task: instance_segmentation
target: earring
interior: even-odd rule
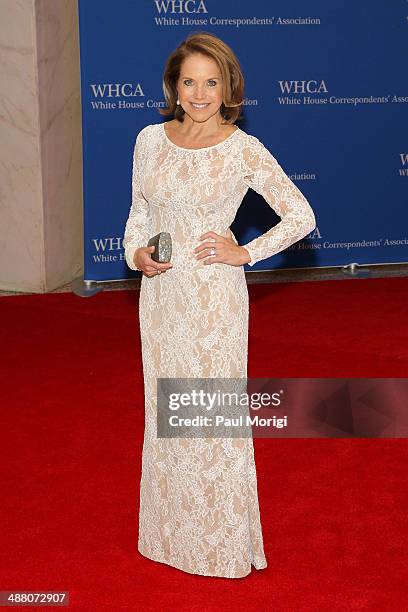
[[[178,98],[177,99],[177,100],[176,104],[179,105],[180,105],[180,102]]]

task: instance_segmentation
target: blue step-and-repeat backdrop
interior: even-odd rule
[[[84,280],[118,280],[142,275],[128,269],[124,259],[123,234],[130,206],[133,149],[136,135],[145,125],[166,120],[157,110],[166,106],[161,82],[166,58],[190,32],[212,31],[230,45],[240,61],[245,80],[243,119],[237,122],[240,128],[260,139],[307,198],[316,214],[317,227],[311,234],[283,252],[246,269],[251,271],[276,269],[339,266],[354,262],[365,264],[408,262],[408,116],[408,56],[407,52],[408,8],[407,0],[330,0],[98,0],[78,0],[79,11],[83,137],[84,234]],[[241,245],[248,242],[280,221],[261,196],[249,189],[231,228]]]

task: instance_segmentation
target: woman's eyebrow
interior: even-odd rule
[[[221,78],[219,77],[210,77],[206,80],[218,80]],[[192,77],[186,76],[181,77],[184,78],[188,78],[194,80]]]

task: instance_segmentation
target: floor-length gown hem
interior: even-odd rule
[[[210,577],[229,578],[243,578],[251,574],[252,568],[252,564],[256,570],[263,569],[267,567],[267,562],[263,560],[259,561],[253,560],[247,572],[243,574],[238,575],[232,574],[217,574],[208,572],[204,572],[200,571],[195,572],[185,568],[178,564],[173,561],[170,561],[163,558],[157,557],[153,554],[149,553],[145,550],[138,544],[138,550],[141,555],[148,559],[156,562],[165,564],[169,566],[192,575],[198,575]]]

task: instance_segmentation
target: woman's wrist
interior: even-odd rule
[[[241,248],[243,251],[243,255],[245,259],[245,261],[243,261],[243,264],[246,264],[250,262],[251,260],[251,256],[248,250],[243,246],[241,246]]]

